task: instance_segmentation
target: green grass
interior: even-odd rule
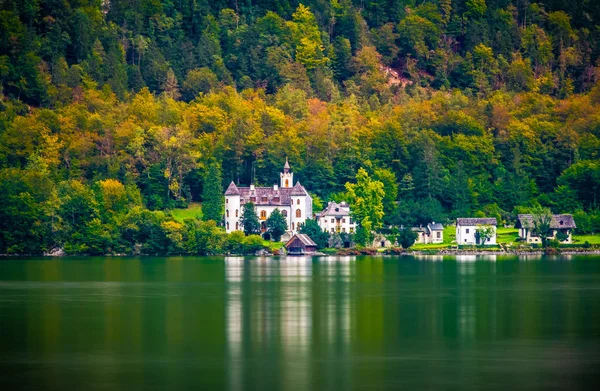
[[[187,209],[175,209],[171,210],[171,214],[176,221],[182,222],[186,219],[193,219],[202,217],[202,209],[200,203],[190,203]]]
[[[587,241],[591,244],[600,244],[600,234],[595,234],[597,235],[573,235],[573,243],[576,244],[583,244]]]
[[[498,227],[497,230],[497,243],[515,243],[518,237],[518,229],[514,228],[510,228]]]
[[[284,244],[283,242],[275,242],[271,241],[263,240],[263,246],[270,248],[272,250],[276,250],[282,248]]]

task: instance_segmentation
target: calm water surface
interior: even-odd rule
[[[130,258],[0,259],[0,389],[84,390],[187,389],[286,389],[443,389],[458,390],[511,389],[546,390],[597,389],[600,372],[600,256],[551,258],[401,257],[253,258]]]

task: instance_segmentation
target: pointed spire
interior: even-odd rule
[[[238,188],[232,180],[225,193],[226,197],[228,195],[240,195],[241,193]]]
[[[284,172],[287,173],[289,172],[290,168],[288,161],[287,155],[286,157],[286,161],[284,167]]]

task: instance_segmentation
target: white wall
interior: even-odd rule
[[[456,240],[458,245],[475,245],[476,243],[475,233],[476,233],[477,226],[458,226],[457,224],[456,231]],[[487,241],[486,241],[485,245],[496,245],[496,227],[492,226],[494,232],[491,238]]]

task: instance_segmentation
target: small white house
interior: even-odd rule
[[[439,223],[432,222],[424,227],[415,227],[411,229],[418,234],[416,241],[416,243],[426,244],[435,243],[443,243],[443,225]]]
[[[497,222],[496,218],[457,218],[456,229],[456,241],[458,245],[495,245],[497,244],[496,240]],[[483,238],[480,237],[480,230],[489,226],[492,230],[492,234],[490,238],[487,238],[484,243],[482,242]]]
[[[357,227],[350,214],[350,206],[345,202],[338,203],[334,202],[329,202],[326,208],[315,216],[316,217],[319,227],[324,231],[331,233],[354,233]]]

